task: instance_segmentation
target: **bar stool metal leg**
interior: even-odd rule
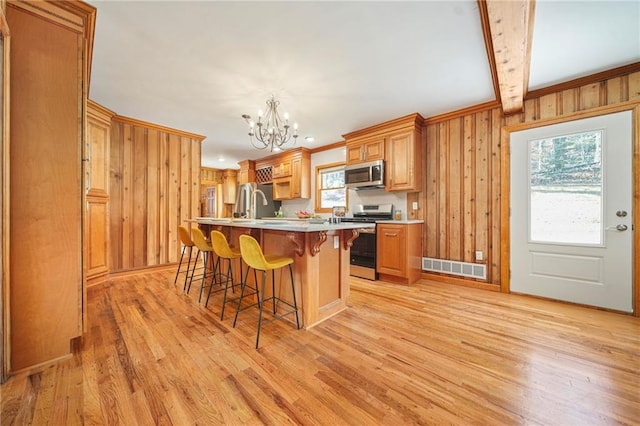
[[[273,313],[275,316],[276,312],[276,302],[275,293],[276,295],[275,288],[275,270],[272,270],[272,295],[272,303]]]
[[[191,266],[192,250],[193,252],[194,243],[190,237],[188,229],[182,226],[178,226],[178,234],[181,242],[182,248],[180,259],[177,272],[174,281],[174,287],[177,283],[177,280],[180,273],[184,273],[185,277],[183,287],[183,292],[186,288],[187,282],[189,277]],[[183,262],[186,248],[189,250],[189,256],[185,271],[182,270],[183,266]]]
[[[206,287],[205,280],[208,276],[207,265],[213,261],[212,256],[212,252],[205,252],[203,256],[204,256],[204,268],[201,283],[200,291],[198,299],[199,304],[201,301],[204,289]],[[212,271],[210,276],[211,280],[209,288],[211,292],[211,288],[215,283],[215,278],[216,272],[215,268],[217,264],[214,262]]]
[[[233,323],[233,327],[235,327],[237,321],[238,315],[241,310],[242,299],[244,298],[244,292],[246,287],[246,283],[248,279],[250,266],[249,268],[248,264],[245,270],[244,278],[241,282],[241,289],[240,296],[238,299],[238,303],[235,314]],[[254,287],[257,303],[249,306],[250,307],[256,305],[261,306],[261,300],[260,295],[261,293],[258,288],[258,284],[256,271],[254,268],[254,277],[255,289]]]
[[[227,265],[228,265],[225,284],[221,313],[221,320],[225,319],[224,318],[224,314],[227,301],[227,294],[229,285],[229,281],[231,281],[232,292],[235,285],[235,280],[233,275],[232,260],[227,258]],[[242,265],[240,265],[240,283],[243,282]],[[205,308],[207,305],[205,302]],[[207,302],[208,304],[208,297]]]
[[[266,287],[267,275],[266,271],[262,271],[262,290],[260,298],[259,307],[259,312],[257,329],[256,342],[255,348],[258,349],[259,345],[259,341],[262,322],[263,311],[264,303],[264,296]],[[275,299],[274,301],[274,314],[275,312]]]
[[[187,247],[183,245],[182,248],[180,259],[178,267],[174,280],[174,286],[176,285],[178,276],[179,276],[182,265],[184,255]],[[188,264],[187,266],[187,270],[189,270],[190,266]]]
[[[235,327],[237,321],[238,315],[241,309],[241,306],[244,295],[244,291],[246,286],[247,277],[248,279],[249,266],[247,266],[247,270],[243,281],[242,282],[241,287],[240,296],[238,299],[238,303],[232,326]]]
[[[188,287],[186,280],[184,285],[183,290],[184,292],[186,289],[187,295],[190,291],[192,282],[194,277],[200,254],[200,250],[198,249],[196,253],[196,257],[194,261],[193,265],[191,269],[191,275],[188,281]]]
[[[292,288],[292,294],[294,307],[295,315],[296,319],[297,329],[300,329],[299,315],[297,305],[295,289],[294,277],[293,275],[292,264],[288,265],[290,273],[290,276]]]
[[[180,259],[178,267],[174,281],[174,287],[177,283],[178,277],[181,273],[185,275],[183,285],[183,291],[185,291],[192,267],[192,258],[193,246],[187,246],[183,245]],[[183,265],[184,256],[186,251],[188,251],[188,259],[186,265]]]

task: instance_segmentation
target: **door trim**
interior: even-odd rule
[[[501,292],[510,293],[510,171],[510,134],[514,132],[555,124],[619,112],[632,111],[632,132],[633,136],[632,145],[632,187],[633,209],[634,213],[632,225],[634,230],[633,243],[634,256],[632,265],[633,311],[633,316],[640,317],[640,263],[638,253],[640,253],[640,102],[629,102],[612,106],[608,106],[596,108],[574,114],[531,122],[505,126],[501,130],[501,209],[500,213],[501,223]]]

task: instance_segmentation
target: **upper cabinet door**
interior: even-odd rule
[[[347,143],[346,160],[347,164],[355,164],[365,162],[380,160],[384,160],[385,150],[385,140],[384,136],[379,136],[377,137],[353,143]]]
[[[420,135],[414,130],[406,132],[400,133],[388,136],[386,143],[386,189],[389,191],[420,191],[422,178]]]
[[[85,141],[86,151],[85,156],[88,160],[86,167],[85,182],[85,186],[87,195],[103,196],[108,196],[109,177],[110,137],[111,117],[116,114],[108,110],[93,102],[89,101],[87,111],[86,143]]]
[[[385,137],[379,137],[374,139],[363,142],[364,161],[367,162],[379,160],[384,160],[385,156]]]

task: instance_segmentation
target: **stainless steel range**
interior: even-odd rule
[[[372,280],[377,280],[376,265],[376,228],[363,228],[359,230],[359,237],[354,240],[350,253],[350,270],[351,275]],[[393,204],[381,204],[379,205],[358,205],[354,212],[353,217],[342,218],[342,222],[350,222],[373,223],[385,220],[391,220],[393,216]]]

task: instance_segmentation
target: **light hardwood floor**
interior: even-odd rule
[[[158,272],[113,280],[103,286],[89,288],[88,329],[72,360],[36,374],[13,377],[1,387],[1,425],[149,424],[325,424],[329,425],[408,424],[526,424],[555,425],[640,424],[640,320],[634,317],[515,295],[509,295],[425,281],[407,286],[353,279],[348,310],[310,330],[297,330],[288,322],[279,321],[263,327],[260,350],[254,350],[255,311],[242,312],[237,328],[232,328],[233,306],[229,305],[227,319],[219,321],[220,297],[219,293],[207,309],[197,304],[197,288],[187,296],[173,286],[173,274]]]

